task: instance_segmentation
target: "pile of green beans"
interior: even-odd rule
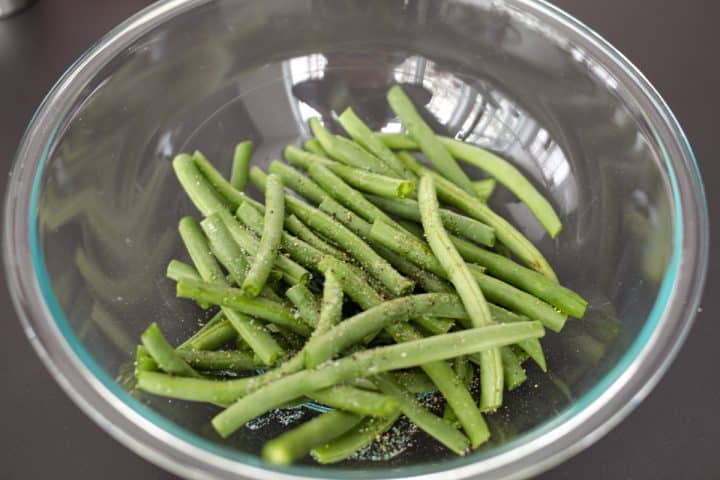
[[[139,390],[153,395],[210,404],[220,409],[210,421],[220,437],[229,437],[252,419],[277,409],[325,406],[325,413],[317,415],[308,409],[309,420],[266,443],[261,452],[265,462],[288,465],[310,454],[319,463],[341,462],[379,439],[402,415],[449,450],[461,456],[487,442],[493,433],[484,419],[503,405],[503,396],[527,381],[525,361],[531,360],[538,372],[549,370],[540,340],[547,329],[560,333],[568,317],[582,318],[588,305],[581,295],[560,284],[545,257],[518,229],[492,210],[489,204],[497,180],[518,196],[553,238],[561,230],[560,220],[550,204],[512,164],[475,146],[435,135],[401,87],[391,87],[387,101],[407,132],[399,135],[374,132],[349,107],[336,118],[348,136],[333,135],[316,117],[309,122],[314,137],[282,150],[287,163],[272,161],[267,172],[252,164],[253,143],[246,140],[236,146],[227,179],[201,152],[177,154],[172,164],[179,182],[202,218],[183,217],[177,226],[189,261],[170,260],[166,276],[176,283],[177,296],[191,301],[210,319],[174,348],[155,322],[146,329],[137,350],[135,374]],[[446,401],[443,416],[434,414],[417,394],[429,392]],[[458,160],[483,169],[487,179],[473,182],[459,166]],[[245,191],[250,184],[264,194],[264,203],[250,197]],[[408,153],[418,149],[432,168]]]

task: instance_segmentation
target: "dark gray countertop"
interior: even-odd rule
[[[715,297],[720,279],[720,256],[713,244],[705,296],[693,330],[673,366],[647,400],[619,426],[585,452],[540,477],[544,479],[679,479],[720,478],[720,457],[714,445],[720,426],[720,377],[714,369],[720,329],[714,316],[720,311],[720,295]],[[718,126],[714,116],[720,108],[718,46],[720,39],[715,21],[720,17],[720,3],[715,0],[602,0],[555,0],[557,4],[575,15],[608,39],[635,63],[659,90],[674,111],[693,145],[705,180],[711,219],[716,214],[720,181],[720,160],[717,155]],[[95,425],[66,397],[36,357],[20,327],[4,285],[0,289],[3,318],[0,375],[0,477],[12,479],[69,478],[84,479],[175,478],[130,452]],[[41,0],[29,10],[0,23],[0,169],[7,172],[23,130],[36,106],[68,65],[106,31],[147,4],[148,0]],[[719,238],[718,221],[713,224],[713,238]]]

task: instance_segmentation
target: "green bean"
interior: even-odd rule
[[[363,309],[368,309],[383,301],[382,297],[376,293],[374,289],[346,263],[339,260],[331,256],[326,256],[318,265],[319,270],[325,274],[332,270],[335,275],[343,286],[343,291],[356,303]]]
[[[325,405],[345,411],[362,415],[389,417],[395,415],[399,409],[399,405],[396,399],[389,396],[361,389],[346,385],[339,385],[329,388],[313,392],[307,395],[312,400]]]
[[[471,272],[486,297],[491,301],[503,305],[529,317],[540,321],[553,331],[559,331],[567,318],[548,304],[529,294],[493,277],[484,274],[477,265],[469,265]],[[423,268],[442,278],[447,278],[447,275],[429,247],[419,239],[383,223],[381,220],[373,224],[369,235],[372,240],[378,243],[413,262]]]
[[[136,374],[138,388],[146,392],[165,397],[197,402],[206,402],[221,405],[231,405],[234,401],[247,393],[249,383],[252,378],[244,378],[232,380],[213,380],[209,379],[181,377],[150,371],[141,371]]]
[[[496,238],[505,245],[526,264],[551,279],[557,281],[556,276],[546,259],[533,244],[508,222],[493,211],[486,205],[445,179],[423,167],[411,155],[403,155],[402,151],[398,156],[405,161],[415,173],[421,175],[426,173],[432,176],[440,197],[447,203],[490,226],[494,229]]]
[[[355,113],[349,106],[338,118],[338,120],[345,130],[355,141],[382,161],[387,165],[398,175],[404,178],[407,173],[403,164],[397,159],[393,153],[368,127]]]
[[[315,204],[319,204],[328,194],[314,182],[295,169],[279,161],[275,160],[269,166],[268,173],[280,176],[285,185],[310,201]],[[263,186],[258,186],[261,190],[265,191],[265,184],[268,178],[264,178]]]
[[[314,154],[326,157],[328,156],[327,152],[325,151],[320,142],[315,138],[313,138],[308,140],[304,143],[303,148],[307,151]]]
[[[319,320],[316,328],[314,332],[313,338],[324,334],[340,322],[342,318],[343,298],[343,291],[342,286],[333,267],[324,271],[325,280]],[[305,349],[308,347],[306,343]]]
[[[487,202],[491,196],[495,189],[496,185],[496,180],[492,177],[472,182],[473,186],[476,196],[482,200]]]
[[[263,366],[263,363],[257,362],[251,353],[236,350],[214,351],[178,350],[177,353],[183,360],[196,369],[203,371],[243,371],[255,369]]]
[[[332,386],[355,377],[377,374],[387,371],[412,367],[515,343],[528,338],[537,338],[543,335],[543,327],[538,321],[511,324],[495,325],[421,339],[400,344],[361,351],[333,362],[329,362],[321,368],[300,371],[276,380],[241,398],[230,407],[213,418],[212,423],[218,433],[223,437],[228,436],[251,419],[290,401],[314,391]]]
[[[543,372],[547,372],[546,358],[545,360],[543,349],[539,340],[537,339],[531,339],[518,342],[517,346],[527,353],[535,362],[540,367]],[[494,304],[490,304],[491,313],[492,313],[494,321],[500,323],[511,323],[521,321],[528,321],[527,317],[516,314]],[[465,327],[469,327],[469,322]]]
[[[268,176],[266,187],[266,208],[263,229],[257,252],[252,262],[242,285],[242,291],[251,296],[257,296],[265,284],[277,256],[282,238],[285,212],[284,199],[284,186],[280,177],[272,174]]]
[[[238,334],[234,327],[230,323],[221,311],[220,311],[197,332],[177,348],[177,350],[213,350],[222,346],[236,338]]]
[[[241,285],[244,281],[248,264],[246,258],[238,245],[233,238],[220,215],[216,212],[206,217],[200,224],[202,229],[210,243],[210,248],[215,257],[225,268],[229,273],[232,278],[234,283]]]
[[[320,305],[315,296],[305,285],[300,284],[289,288],[286,292],[286,296],[288,297],[300,314],[300,317],[309,325],[315,327],[318,323],[320,315]]]
[[[253,151],[253,143],[248,140],[239,143],[235,146],[231,170],[230,183],[233,188],[239,191],[244,191],[246,186],[249,167]]]
[[[459,455],[464,455],[468,449],[469,443],[468,439],[460,432],[446,423],[439,417],[431,413],[419,404],[412,395],[400,385],[390,376],[390,375],[385,374],[376,376],[373,380],[382,392],[397,399],[400,404],[401,412],[422,430]]]
[[[166,273],[166,276],[171,279],[177,281],[181,278],[200,278],[199,274],[196,269],[192,266],[183,262],[174,259],[169,262]]]
[[[344,252],[331,245],[326,241],[318,236],[294,215],[288,215],[285,220],[285,228],[292,234],[323,253],[332,255],[340,259],[345,260],[349,257]]]
[[[324,253],[303,241],[283,231],[281,237],[281,249],[289,255],[294,260],[298,263],[308,268],[315,269],[317,264],[324,255]],[[261,214],[248,204],[244,203],[237,210],[236,215],[245,225],[249,229],[256,234],[263,231],[264,224],[264,220]]]
[[[515,166],[505,160],[480,147],[446,137],[439,137],[440,142],[446,147],[455,158],[475,166],[485,171],[511,191],[522,201],[523,201],[552,237],[556,236],[562,228],[562,224],[552,206],[535,188]],[[389,148],[396,148],[406,150],[413,150],[418,148],[417,143],[410,138],[401,134],[382,134],[378,135]]]
[[[183,188],[192,202],[203,215],[208,215],[218,210],[222,210],[228,208],[226,200],[219,195],[208,180],[207,181],[196,165],[192,156],[185,154],[178,154],[173,161],[173,168],[180,183]]]
[[[508,345],[500,349],[503,367],[504,381],[506,388],[511,391],[523,384],[527,379],[526,373],[520,361],[513,351]]]
[[[370,444],[384,432],[393,426],[399,417],[399,414],[387,418],[379,417],[365,418],[362,422],[341,436],[321,446],[314,449],[310,452],[313,458],[321,464],[335,463],[349,457],[362,448]]]
[[[234,216],[227,211],[220,211],[219,214],[236,243],[250,256],[256,255],[259,247],[259,243],[256,237],[251,233],[240,225]],[[291,285],[299,283],[307,283],[310,277],[310,272],[294,261],[282,255],[276,257],[275,262],[276,267],[283,272],[283,278]]]
[[[201,152],[197,151],[193,155],[193,160],[196,166],[212,187],[220,196],[224,201],[228,208],[234,209],[239,203],[245,199],[245,195],[233,187],[225,178],[208,160]],[[206,216],[213,211],[203,212]]]
[[[273,464],[288,465],[306,455],[316,446],[320,446],[341,435],[360,423],[362,417],[354,414],[338,411],[331,411],[314,418],[268,442],[263,446],[262,453],[263,460]]]
[[[431,293],[402,297],[382,303],[345,320],[325,333],[309,340],[305,348],[305,364],[307,368],[312,368],[327,360],[331,359],[334,355],[357,343],[369,334],[397,321],[406,321],[411,317],[422,315],[450,317],[464,316],[465,312],[457,296],[450,294],[435,294]]]
[[[285,195],[288,208],[303,222],[326,237],[334,241],[345,249],[369,272],[373,275],[389,290],[397,295],[402,295],[414,289],[414,284],[394,270],[392,266],[360,238],[341,224],[322,212],[295,198]],[[258,188],[264,188],[264,180],[260,169],[251,169],[251,179]]]
[[[422,118],[415,108],[411,100],[405,93],[399,85],[390,88],[387,95],[388,101],[392,109],[408,132],[410,137],[417,142],[423,153],[441,174],[457,185],[470,195],[475,195],[473,186],[470,180],[443,144],[439,142],[434,133]]]
[[[322,126],[317,118],[312,118],[310,121],[310,126],[315,136],[329,155],[331,157],[349,166],[362,169],[389,176],[394,176],[394,171],[379,159],[351,141],[342,137],[332,135]]]
[[[318,164],[325,166],[353,187],[364,192],[373,193],[382,197],[397,198],[404,198],[414,193],[415,185],[413,181],[399,179],[378,174],[365,170],[348,166],[308,152],[303,151],[292,146],[287,146],[284,152],[285,158],[293,165],[308,171],[312,165]]]
[[[210,247],[204,234],[196,220],[191,217],[185,217],[180,220],[178,228],[181,238],[201,278],[207,281],[217,283],[225,283],[225,276],[220,266],[210,251]]]
[[[455,359],[453,366],[453,370],[459,382],[461,382],[465,387],[469,389],[473,379],[474,371],[472,366],[466,356],[462,356]],[[443,419],[451,425],[459,428],[461,425],[454,411],[450,405],[446,403],[443,415]]]
[[[295,317],[290,309],[279,303],[262,298],[249,297],[240,290],[235,288],[187,279],[181,279],[177,284],[177,296],[183,298],[190,298],[222,306],[284,326],[301,335],[308,336],[310,332],[310,328]]]
[[[135,373],[136,377],[139,372],[150,371],[158,371],[159,367],[157,363],[144,345],[138,345],[136,350]]]
[[[262,323],[251,317],[235,310],[231,308],[223,308],[223,312],[232,326],[233,326],[241,338],[246,342],[265,365],[273,365],[280,358],[284,355],[285,351],[278,343],[274,337],[270,334]]]
[[[141,336],[142,343],[161,369],[168,373],[181,376],[192,377],[199,377],[199,374],[181,358],[164,337],[157,324],[154,321],[145,331]]]
[[[461,255],[466,261],[476,263],[484,267],[488,274],[507,282],[534,295],[557,308],[564,313],[579,318],[583,318],[588,302],[573,291],[551,280],[547,277],[531,269],[522,266],[503,256],[478,247],[462,239],[451,237],[451,241]]]
[[[495,237],[493,229],[482,223],[470,218],[445,209],[440,209],[440,214],[443,225],[447,230],[487,246],[493,246],[495,242]],[[421,221],[419,207],[416,201],[408,199],[390,199],[374,196],[368,196],[368,199],[376,205],[386,211],[401,218],[417,222]]]

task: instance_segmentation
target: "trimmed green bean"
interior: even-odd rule
[[[361,422],[362,417],[354,414],[338,411],[333,411],[325,413],[310,420],[293,429],[288,431],[268,442],[263,446],[262,457],[267,462],[280,465],[288,465],[308,454],[313,448],[320,446],[332,440],[346,432]]]
[[[310,328],[295,317],[290,309],[279,303],[262,298],[249,297],[240,290],[235,288],[187,279],[181,279],[177,284],[177,296],[183,298],[189,298],[222,306],[284,326],[297,333],[306,336],[310,335]]]
[[[201,152],[197,151],[193,155],[193,160],[197,168],[207,180],[215,191],[224,201],[228,208],[234,209],[239,202],[243,201],[246,195],[234,188],[231,184],[212,164]],[[202,212],[206,216],[211,212]]]
[[[200,375],[189,365],[185,362],[166,340],[157,324],[154,321],[145,331],[141,336],[142,343],[161,369],[166,372],[171,374],[188,377],[199,377]]]
[[[305,364],[307,368],[312,368],[327,360],[331,359],[334,355],[359,342],[368,335],[394,322],[405,321],[412,317],[422,315],[449,317],[465,316],[465,312],[461,303],[456,295],[430,293],[402,297],[379,304],[345,320],[325,333],[309,340],[305,348]]]
[[[405,372],[399,372],[394,374],[394,378],[406,389],[413,394],[428,393],[437,392],[437,387],[429,377],[423,371],[407,371]]]
[[[238,334],[234,327],[232,326],[222,312],[221,310],[197,332],[191,337],[179,346],[176,350],[213,350],[220,347],[237,338]]]
[[[440,215],[443,225],[447,230],[487,246],[493,246],[495,242],[495,236],[492,228],[476,220],[456,213],[446,209],[439,209]],[[368,199],[383,210],[404,219],[416,222],[420,222],[421,219],[419,205],[415,200],[407,199],[391,199],[374,196],[368,196]]]
[[[201,278],[208,282],[221,283],[225,283],[225,276],[220,266],[211,252],[207,239],[200,226],[194,218],[190,217],[185,217],[180,220],[178,228],[181,238]]]
[[[230,380],[216,380],[197,378],[182,377],[151,371],[141,371],[136,374],[138,388],[146,392],[165,397],[197,402],[206,402],[221,405],[230,405],[248,392],[248,388],[251,378],[245,378]]]
[[[398,157],[404,160],[411,170],[418,175],[429,174],[433,179],[439,195],[443,201],[488,225],[494,229],[496,238],[505,245],[527,265],[553,280],[557,282],[557,277],[548,262],[535,246],[521,233],[502,217],[498,215],[486,205],[442,177],[421,166],[411,155],[405,155],[401,152]]]
[[[365,418],[362,422],[341,436],[322,446],[315,448],[310,452],[312,457],[321,464],[325,464],[334,463],[346,459],[362,448],[370,444],[384,432],[393,426],[399,417],[399,413],[388,418],[378,417]]]
[[[241,338],[246,342],[265,365],[273,365],[280,358],[284,355],[285,351],[278,343],[276,339],[270,334],[262,323],[247,315],[234,310],[235,309],[223,307],[223,312],[232,326],[233,326]]]
[[[202,371],[241,371],[252,370],[263,366],[265,364],[256,361],[251,353],[236,350],[214,351],[178,350],[177,352],[180,357],[193,368]]]
[[[315,296],[305,285],[298,284],[290,288],[286,292],[286,296],[288,297],[300,314],[301,318],[309,325],[316,328],[320,315],[320,305]]]
[[[375,134],[355,113],[349,106],[338,118],[338,120],[348,134],[359,144],[386,164],[398,175],[405,177],[407,173],[403,164],[396,158],[394,154]]]
[[[453,370],[459,382],[460,382],[468,389],[469,389],[473,379],[474,373],[474,369],[466,356],[456,358],[454,361]],[[443,419],[450,424],[457,427],[461,426],[456,414],[450,405],[446,403],[443,415]]]
[[[454,320],[447,318],[443,318],[421,315],[423,316],[417,316],[412,318],[413,323],[429,333],[435,335],[447,333],[455,324]]]
[[[199,223],[209,242],[210,248],[215,257],[225,268],[229,273],[234,283],[241,285],[244,281],[248,264],[245,256],[227,228],[220,215],[216,212],[208,216]]]
[[[323,335],[330,330],[342,320],[343,299],[344,299],[342,286],[333,267],[324,271],[325,279],[319,320],[316,328],[313,337]],[[305,348],[308,348],[306,343]]]
[[[361,415],[388,417],[395,415],[399,409],[399,405],[396,399],[389,396],[361,389],[346,385],[340,385],[314,392],[307,395],[312,400],[330,407]]]
[[[137,377],[138,372],[151,371],[158,371],[159,367],[157,363],[150,353],[144,345],[138,345],[136,349],[135,374]]]
[[[362,169],[351,167],[308,152],[303,151],[292,146],[287,146],[284,152],[285,158],[293,165],[308,171],[311,166],[318,164],[325,166],[353,187],[364,192],[373,193],[382,197],[397,198],[404,198],[409,196],[414,192],[415,184],[412,180],[399,179],[378,174]]]
[[[408,132],[410,137],[417,142],[423,153],[441,174],[457,185],[470,195],[475,195],[474,189],[470,180],[443,144],[439,142],[434,133],[421,117],[410,99],[399,85],[395,85],[388,90],[387,99],[392,109]]]
[[[340,259],[345,260],[349,257],[344,252],[331,245],[325,240],[321,238],[317,235],[294,215],[288,215],[285,220],[285,228],[292,234],[323,253],[332,255]]]
[[[186,263],[174,259],[169,262],[166,272],[166,276],[171,279],[177,281],[181,278],[200,278],[199,274],[196,269],[192,266]]]
[[[248,172],[253,150],[253,143],[248,140],[239,143],[235,146],[231,170],[230,183],[233,188],[239,191],[244,191],[247,183]]]
[[[310,179],[305,176],[295,169],[279,161],[275,160],[270,164],[268,171],[270,175],[275,174],[282,178],[283,183],[290,189],[293,190],[314,204],[319,204],[328,194],[323,189]],[[255,185],[265,192],[265,186],[268,177],[266,177],[262,186]]]
[[[382,392],[395,398],[399,402],[402,413],[407,417],[421,429],[451,450],[459,455],[464,455],[466,452],[470,443],[466,437],[455,428],[449,425],[440,418],[430,412],[420,405],[410,393],[408,392],[389,375],[385,374],[376,376],[373,380]]]
[[[356,303],[363,309],[368,309],[382,302],[383,298],[360,276],[352,269],[350,265],[331,256],[326,256],[318,265],[319,270],[325,274],[329,271],[332,271],[340,282],[345,293]]]
[[[227,209],[228,205],[225,199],[221,197],[197,167],[192,156],[185,154],[178,154],[173,161],[173,168],[181,185],[196,208],[204,215],[209,215],[215,211]]]
[[[495,325],[436,336],[358,352],[333,362],[329,362],[321,368],[300,371],[276,380],[241,398],[230,407],[213,418],[212,423],[218,433],[223,437],[227,437],[251,419],[308,393],[332,386],[355,377],[377,374],[390,370],[403,369],[512,344],[524,339],[541,337],[545,332],[540,322],[525,322],[511,324]]]
[[[263,230],[256,255],[253,259],[242,286],[242,291],[251,296],[257,296],[265,284],[276,259],[282,238],[285,212],[284,199],[284,186],[280,177],[270,174],[266,183],[266,207]]]

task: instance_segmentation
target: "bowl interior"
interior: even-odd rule
[[[180,189],[169,163],[175,153],[199,149],[227,173],[235,143],[246,138],[255,141],[254,163],[262,165],[279,156],[284,145],[308,138],[307,118],[318,115],[339,132],[333,116],[350,104],[374,128],[392,132],[401,129],[385,101],[386,90],[393,82],[403,84],[437,130],[494,150],[512,161],[546,194],[561,215],[565,226],[557,239],[550,239],[524,206],[502,187],[490,202],[543,250],[563,282],[592,300],[585,320],[571,320],[562,335],[549,334],[544,341],[551,375],[528,367],[529,382],[507,396],[506,407],[487,418],[494,433],[492,443],[460,460],[419,433],[397,432],[411,440],[389,462],[373,462],[376,450],[315,473],[322,475],[339,468],[369,473],[414,466],[429,471],[478,460],[523,443],[528,433],[589,401],[588,395],[624,357],[635,341],[644,341],[643,329],[657,303],[676,240],[672,186],[661,145],[631,92],[590,52],[513,2],[271,0],[263,2],[214,2],[184,10],[130,42],[73,98],[49,148],[34,191],[37,204],[37,273],[42,288],[57,299],[56,315],[63,334],[97,376],[119,380],[115,391],[132,388],[127,369],[142,330],[155,320],[175,343],[187,337],[207,315],[189,302],[175,299],[173,282],[163,276],[169,259],[186,257],[175,228],[181,215],[197,215]],[[312,411],[298,410],[266,418],[222,442],[208,424],[215,408],[132,393],[122,401],[145,405],[170,422],[162,425],[187,440],[243,462],[261,464],[256,457],[262,443]]]

